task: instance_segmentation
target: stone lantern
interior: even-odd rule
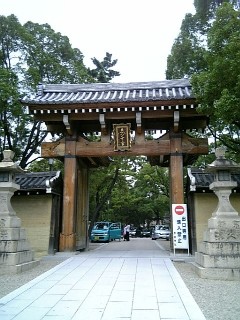
[[[199,252],[196,252],[195,257],[195,266],[198,274],[203,278],[230,280],[240,280],[240,254],[239,250],[240,244],[240,218],[237,211],[232,206],[229,199],[233,188],[237,187],[237,182],[232,180],[232,174],[240,171],[240,166],[234,162],[225,158],[225,148],[218,148],[216,151],[216,160],[208,166],[207,171],[213,173],[214,180],[209,186],[210,189],[214,191],[218,198],[218,203],[217,207],[208,221],[208,228],[205,232],[203,238],[203,243],[201,243]]]
[[[21,168],[12,161],[14,155],[13,151],[9,150],[5,150],[3,153],[4,158],[2,162],[0,162],[0,208],[1,226],[11,226],[13,227],[20,226],[20,219],[16,217],[16,214],[13,209],[10,202],[11,198],[16,190],[20,189],[20,186],[15,183],[15,174],[18,172],[24,172]]]
[[[238,213],[232,206],[229,199],[233,188],[237,187],[237,182],[232,180],[232,174],[240,171],[240,166],[234,162],[225,158],[225,147],[220,148],[216,149],[216,160],[208,166],[207,171],[214,174],[214,180],[209,186],[209,188],[214,191],[218,198],[218,205],[215,211],[213,212],[211,220],[214,226],[214,221],[219,221],[220,216],[225,216],[228,218],[238,216]]]
[[[11,205],[11,198],[16,190],[20,189],[19,185],[15,183],[15,174],[23,171],[19,166],[12,161],[14,154],[11,150],[5,150],[3,153],[4,158],[0,164],[0,273],[18,273],[31,268],[39,262],[34,260],[34,255],[26,238],[25,229],[21,228],[21,220],[17,216]]]

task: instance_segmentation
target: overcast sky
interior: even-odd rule
[[[167,60],[167,56],[170,54],[172,45],[180,30],[181,23],[184,18],[186,13],[194,13],[193,0],[37,0],[0,0],[0,14],[6,16],[13,14],[18,18],[21,24],[29,21],[42,24],[47,23],[56,31],[69,38],[73,47],[79,48],[85,57],[84,62],[86,66],[91,66],[91,58],[95,57],[99,60],[102,60],[106,52],[113,54],[113,59],[118,59],[118,62],[114,69],[120,72],[122,76],[114,78],[114,82],[124,82],[155,81],[164,80]]]

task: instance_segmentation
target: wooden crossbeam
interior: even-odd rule
[[[81,138],[76,142],[76,148],[75,152],[76,156],[81,157],[100,157],[123,156],[136,156],[140,155],[151,156],[171,155],[170,143],[170,139],[164,136],[164,139],[152,140],[143,140],[142,137],[138,140],[136,135],[135,143],[132,143],[130,150],[126,151],[122,151],[118,152],[114,151],[114,147],[112,142],[106,139],[98,142],[91,142]],[[183,135],[182,142],[182,153],[191,154],[208,154],[208,142],[207,138],[193,138],[187,135]],[[65,138],[57,142],[48,142],[42,143],[41,155],[46,158],[63,157],[71,154],[71,150],[65,150]]]

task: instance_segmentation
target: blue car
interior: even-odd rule
[[[91,232],[91,234],[90,238],[91,242],[107,242],[112,241],[117,239],[121,240],[121,224],[120,222],[112,223],[114,222],[102,221],[100,222],[96,222]]]

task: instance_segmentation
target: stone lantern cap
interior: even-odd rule
[[[210,165],[209,164],[206,170],[208,172],[216,172],[220,170],[226,170],[233,173],[233,172],[237,172],[236,173],[240,171],[240,165],[233,161],[225,158],[226,147],[220,147],[218,149],[217,147],[215,152],[216,158],[215,162],[214,160]]]
[[[14,156],[14,152],[11,150],[4,150],[3,153],[4,158],[3,159],[0,163],[0,171],[7,171],[15,173],[19,172],[23,173],[25,171],[22,168],[12,161],[12,160]]]

